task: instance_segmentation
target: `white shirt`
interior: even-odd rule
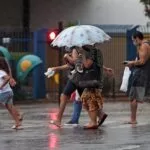
[[[1,90],[0,88],[0,93],[4,93],[7,92],[12,91],[11,86],[10,88],[9,81]],[[4,81],[3,77],[7,75],[7,73],[5,71],[1,70],[0,71],[0,87],[4,82]]]

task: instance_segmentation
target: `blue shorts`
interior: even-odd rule
[[[84,89],[78,87],[70,80],[68,80],[66,85],[62,93],[67,96],[71,96],[72,92],[73,93],[76,89],[81,97],[81,95]]]
[[[9,104],[13,104],[13,92],[11,91],[7,91],[9,92],[0,93],[0,103],[4,105]]]

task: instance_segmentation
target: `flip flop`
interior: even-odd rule
[[[57,121],[53,120],[49,120],[51,121],[49,123],[54,125],[60,128],[61,126],[61,124],[58,124]]]
[[[23,126],[22,125],[16,126],[18,125],[14,125],[10,128],[17,130],[22,130],[23,128]]]
[[[126,121],[126,122],[123,123],[125,124],[137,124],[137,122]]]
[[[100,118],[102,119],[98,121],[98,127],[102,125],[107,117],[109,115],[105,114],[104,114],[102,118]]]
[[[92,126],[83,126],[83,129],[87,130],[94,129],[98,129],[98,126],[96,125]]]

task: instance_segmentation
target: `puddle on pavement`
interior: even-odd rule
[[[127,146],[123,146],[125,147],[114,149],[117,150],[134,150],[136,148],[140,148],[140,145],[129,145]]]

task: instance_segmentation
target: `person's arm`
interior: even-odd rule
[[[4,81],[2,85],[0,85],[0,89],[1,89],[9,82],[10,78],[10,76],[8,75],[3,76],[2,78]]]
[[[127,64],[127,66],[131,67],[134,66],[140,66],[145,64],[149,57],[148,48],[146,44],[144,44],[140,47],[139,52],[139,60],[129,61]]]
[[[7,60],[5,60],[7,64],[9,71],[9,75],[10,77],[9,82],[12,87],[16,85],[16,81],[15,80],[12,76],[12,72],[9,64]]]
[[[78,54],[76,49],[73,49],[71,54],[70,56],[67,52],[64,56],[64,59],[68,61],[69,63],[74,64],[77,59],[79,55],[80,54]]]
[[[111,68],[109,68],[103,65],[103,66],[104,71],[108,72],[106,71],[113,72],[113,69]]]
[[[69,69],[69,65],[67,64],[65,64],[65,65],[53,67],[51,69],[54,71],[66,70]]]

